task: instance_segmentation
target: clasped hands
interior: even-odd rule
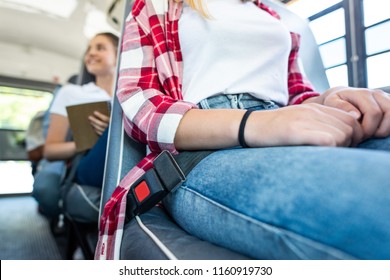
[[[307,100],[306,104],[312,103],[312,102],[333,108],[339,109],[353,116],[357,123],[352,124],[353,130],[352,137],[350,145],[354,146],[363,141],[370,138],[383,138],[390,135],[390,95],[380,90],[373,90],[362,88],[336,87],[328,90],[321,95]]]
[[[299,105],[287,106],[279,109],[253,112],[248,120],[245,131],[246,142],[251,147],[298,145],[339,146],[345,147],[356,146],[363,141],[370,138],[383,138],[390,135],[390,95],[380,90],[373,90],[360,88],[336,87],[328,90],[319,96],[309,98]]]

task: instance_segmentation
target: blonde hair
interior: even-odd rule
[[[209,12],[208,14],[207,8],[204,3],[203,0],[184,0],[191,8],[199,12],[204,16],[208,18],[210,17]]]
[[[210,14],[208,13],[207,8],[203,1],[204,0],[184,0],[191,8],[197,11],[205,17],[208,18],[210,18]],[[252,2],[255,0],[240,0],[243,2]],[[180,0],[177,0],[175,1],[180,2]]]

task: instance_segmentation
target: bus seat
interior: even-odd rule
[[[194,237],[190,235],[179,227],[162,208],[154,207],[154,208],[134,219],[125,225],[121,247],[120,259],[244,259],[248,257],[217,246]],[[145,146],[134,141],[124,133],[121,107],[115,96],[112,112],[108,141],[100,214],[107,201],[122,178],[135,164],[145,156]],[[302,37],[301,58],[306,74],[312,82],[318,91],[323,91],[329,86],[316,42],[306,21],[297,16],[288,10],[282,5],[269,0],[262,1],[278,12],[288,27],[293,31],[299,32]],[[132,0],[127,0],[125,16],[127,15],[132,5]]]
[[[324,68],[322,59],[318,47],[317,43],[308,23],[308,21],[300,17],[279,3],[273,0],[262,0],[262,2],[277,12],[280,16],[282,21],[289,29],[289,30],[300,34],[301,38],[301,42],[299,55],[303,68],[305,74],[318,92],[323,92],[329,88],[329,83]]]
[[[94,223],[85,223],[77,221],[63,208],[63,212],[59,215],[62,215],[67,225],[67,234],[65,258],[68,259],[72,259],[76,249],[80,247],[81,250],[85,259],[92,260],[94,257],[94,250],[96,246],[98,237],[98,220]],[[95,76],[88,72],[86,66],[83,61],[81,64],[80,72],[77,76],[77,85],[83,85],[87,84],[91,82],[95,82]],[[74,157],[73,161],[77,161],[81,158],[81,154],[79,154]],[[71,138],[71,131],[68,132]],[[62,205],[65,205],[65,202],[62,202]]]
[[[77,84],[79,85],[83,85],[87,84],[91,82],[95,82],[96,79],[95,76],[88,72],[86,66],[84,62],[81,65],[80,73],[77,77]]]

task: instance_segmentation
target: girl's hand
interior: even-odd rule
[[[251,147],[293,145],[307,145],[330,146],[353,146],[357,144],[362,137],[363,132],[356,118],[352,115],[342,110],[313,103],[291,106],[274,110],[253,112],[249,117],[245,130],[245,137],[247,144]]]
[[[90,115],[89,118],[88,118],[91,124],[95,131],[99,136],[102,135],[105,130],[108,126],[109,125],[110,117],[103,114],[97,111],[94,111],[93,115]]]
[[[353,115],[358,119],[363,131],[362,139],[359,141],[362,141],[372,137],[376,137],[380,138],[390,136],[390,96],[386,93],[380,90],[373,90],[361,88],[337,87],[328,90],[320,96],[310,99],[309,102],[315,102],[330,107],[338,108]]]

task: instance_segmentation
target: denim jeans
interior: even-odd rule
[[[102,188],[103,182],[106,152],[108,135],[108,127],[99,138],[95,144],[81,159],[77,168],[76,175],[76,180],[79,184],[84,185],[93,186],[98,188]]]
[[[257,259],[390,259],[390,138],[366,141],[358,148],[344,148],[305,146],[273,147],[267,148],[233,148],[216,151],[203,160],[192,170],[183,184],[163,202],[165,207],[180,226],[193,235],[199,238]],[[248,108],[263,109],[278,108],[271,102],[255,101],[248,94],[232,96],[217,96],[200,103],[201,108]]]
[[[60,213],[60,209],[59,202],[61,194],[61,183],[65,175],[66,170],[66,166],[64,161],[58,161],[50,162],[44,159],[40,161],[38,166],[37,171],[34,177],[33,190],[32,195],[37,201],[44,215],[50,218],[56,218]]]

